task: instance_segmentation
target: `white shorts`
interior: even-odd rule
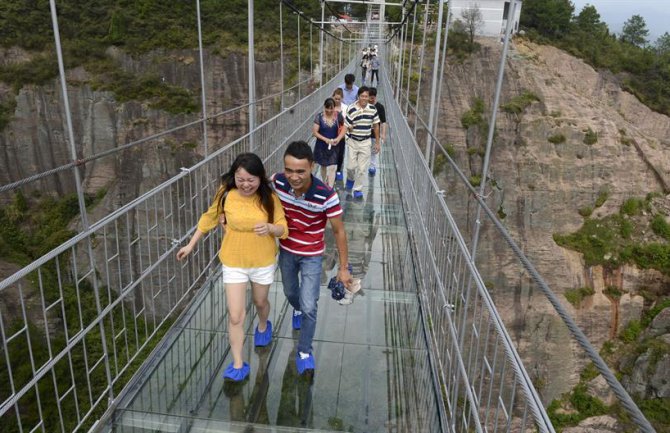
[[[276,267],[276,263],[265,267],[249,268],[229,267],[225,265],[222,265],[223,275],[223,283],[245,283],[249,281],[260,284],[267,285],[271,284],[274,280],[274,275]]]

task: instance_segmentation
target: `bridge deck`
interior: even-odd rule
[[[391,147],[383,154],[377,176],[370,179],[363,200],[354,200],[340,189],[351,262],[355,277],[362,279],[362,289],[351,306],[340,306],[330,296],[325,284],[336,271],[336,251],[331,230],[327,231],[328,252],[325,257],[318,321],[314,344],[317,367],[314,378],[297,376],[294,360],[298,333],[291,328],[291,309],[284,299],[279,272],[269,294],[276,337],[269,348],[254,348],[252,338],[255,321],[250,299],[245,325],[247,337],[243,354],[251,366],[250,379],[239,386],[222,381],[222,371],[232,359],[228,349],[224,290],[217,278],[203,288],[172,334],[171,338],[135,390],[114,416],[113,432],[294,431],[304,429],[368,432],[379,431],[434,431],[439,429],[436,401],[415,287],[406,287],[407,275],[413,275],[413,268]]]

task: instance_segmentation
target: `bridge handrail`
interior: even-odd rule
[[[569,313],[563,306],[558,298],[546,283],[532,263],[526,256],[497,217],[495,212],[489,207],[479,193],[474,187],[444,146],[432,132],[409,99],[407,94],[404,90],[400,90],[400,99],[404,99],[405,106],[413,112],[415,120],[420,123],[426,133],[436,145],[436,150],[440,151],[456,174],[463,185],[477,202],[497,231],[504,239],[524,268],[535,282],[566,326],[572,335],[588,356],[633,420],[643,432],[652,433],[656,431],[624,388]]]
[[[236,145],[245,141],[252,135],[263,129],[270,123],[277,120],[301,104],[311,95],[307,95],[301,100],[257,126],[254,130],[245,134],[214,152],[204,159],[187,168],[182,168],[181,172],[146,192],[92,224],[89,229],[78,233],[67,241],[42,256],[4,280],[0,281],[0,292],[17,281],[46,263],[98,230],[138,206],[149,198],[155,196],[189,174],[190,172],[199,168]],[[176,131],[184,127],[200,123],[202,119],[197,121],[190,122],[179,127],[138,140],[133,144],[157,138],[170,132]],[[341,78],[339,73],[323,86],[327,87]],[[236,110],[241,107],[235,107],[232,111]]]
[[[427,218],[438,219],[442,217],[448,221],[450,239],[455,240],[458,252],[463,257],[467,272],[468,286],[473,283],[490,316],[497,333],[502,340],[505,353],[515,373],[514,381],[521,386],[534,418],[536,427],[543,432],[554,432],[553,426],[529,377],[478,271],[471,258],[467,247],[439,188],[423,156],[397,101],[392,98],[386,98],[387,113],[398,136],[394,136],[392,142],[398,156],[408,165],[407,159],[412,158],[412,170],[408,167],[404,167],[405,176],[410,173],[426,181],[419,186],[420,191],[414,190],[415,182],[407,181],[404,190],[401,181],[401,191],[411,196],[415,204],[415,210],[409,211],[410,219],[416,213],[422,222],[413,227],[418,238],[415,242],[428,249],[424,254],[417,250],[416,258],[420,269],[427,264],[434,269],[426,271],[433,274],[427,277],[429,282],[437,286],[437,293],[441,306],[436,311],[444,315],[449,323],[449,333],[453,341],[463,340],[465,331],[458,327],[459,304],[455,299],[448,299],[443,273],[438,263],[440,254],[434,246],[436,233],[429,233],[429,229],[432,225]],[[471,416],[475,419],[475,428],[478,433],[488,430],[483,425],[488,421],[488,414],[483,423],[479,418],[480,400],[474,393],[470,386],[471,379],[464,362],[463,341],[452,345],[452,351],[457,352],[456,361],[463,382]],[[427,203],[419,200],[418,193],[425,197],[431,197],[438,201]],[[386,79],[385,84],[385,94],[392,95],[391,85]],[[403,168],[398,166],[399,178],[403,178]],[[440,335],[434,333],[437,340],[437,345],[441,347]],[[428,254],[429,263],[425,263],[421,258]],[[429,284],[424,284],[424,290],[431,291]],[[451,414],[452,422],[456,417],[453,409]],[[462,310],[468,310],[467,300]],[[434,310],[431,319],[436,322]],[[443,381],[448,382],[448,378],[443,377]],[[501,375],[504,379],[504,367]],[[466,326],[464,318],[462,326]],[[445,354],[437,354],[442,358]],[[451,401],[450,406],[456,403]]]
[[[60,389],[52,390],[60,401],[68,396],[92,396],[83,409],[77,406],[77,429],[106,401],[105,409],[113,402],[115,388],[124,373],[165,322],[191,295],[197,284],[216,260],[218,246],[212,235],[200,242],[201,246],[184,265],[172,265],[175,249],[194,229],[198,214],[208,205],[218,185],[218,173],[227,168],[239,151],[255,151],[265,161],[267,169],[280,169],[283,146],[291,139],[306,139],[311,133],[310,125],[314,114],[341,81],[345,70],[353,66],[351,61],[345,69],[334,75],[327,83],[241,137],[233,141],[192,166],[121,207],[70,239],[0,282],[0,295],[11,288],[17,291],[23,314],[15,319],[23,322],[17,331],[9,331],[7,319],[0,314],[0,326],[4,356],[0,362],[6,366],[12,388],[0,403],[0,417],[15,408],[18,420],[21,401],[29,392],[37,392],[43,382],[48,381],[58,363],[69,362],[72,371],[71,352],[83,349],[87,376],[100,374],[103,367],[107,372],[103,388],[92,390],[89,378],[85,384],[76,384],[73,375],[69,388],[62,394]],[[26,311],[32,309],[43,319],[49,353],[47,359],[35,359],[33,348],[28,344],[29,357],[32,364],[32,378],[15,386],[12,371],[15,363],[14,340],[30,340],[31,331]],[[97,285],[107,284],[107,292],[100,294],[106,299],[97,308],[97,317],[83,319],[79,292],[83,283],[93,281],[94,297],[98,297]],[[64,307],[65,283],[76,287],[79,312],[78,322],[68,323]],[[86,341],[104,336],[103,327],[106,331],[111,321],[110,344],[120,346],[107,353],[87,353]],[[158,282],[165,274],[168,279],[167,304],[161,307],[153,304],[155,298],[143,299],[149,295],[158,296],[164,289]],[[28,306],[22,286],[34,284],[42,306]],[[58,272],[56,293],[46,294],[42,279],[48,272]],[[52,342],[49,327],[64,328],[65,344]],[[126,311],[125,302],[137,296],[141,297],[138,308]],[[61,323],[54,326],[52,312],[62,313]],[[100,247],[94,255],[89,248],[93,243]],[[90,337],[91,332],[99,329],[101,335]],[[95,255],[101,256],[99,260],[100,269],[96,264]],[[121,269],[127,267],[128,275],[121,274]],[[125,349],[127,356],[119,357]],[[90,254],[84,255],[88,245]]]

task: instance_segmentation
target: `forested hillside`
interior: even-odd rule
[[[96,89],[113,91],[117,100],[148,100],[156,108],[175,114],[199,111],[195,96],[185,89],[162,82],[156,76],[131,74],[121,69],[108,53],[109,47],[116,47],[133,56],[159,50],[192,49],[198,47],[198,36],[196,3],[179,1],[168,3],[156,0],[64,0],[56,2],[66,70],[81,66],[96,77],[93,84]],[[3,58],[0,62],[0,81],[10,86],[15,94],[26,84],[41,85],[58,75],[49,0],[20,0],[0,3],[0,50],[18,48],[26,52],[13,59]],[[245,53],[247,49],[247,0],[201,0],[203,44],[212,54],[224,56],[233,53]],[[279,35],[278,2],[274,0],[256,0],[254,10],[256,60],[263,61],[277,59],[279,55]],[[296,47],[295,18],[286,7],[284,15],[286,54],[290,55]],[[0,131],[9,123],[15,107],[14,95],[0,92]],[[320,3],[306,0],[297,0],[292,3],[309,17],[320,17]],[[306,47],[309,35],[303,32],[302,42]]]
[[[666,32],[655,41],[649,40],[649,32],[643,18],[635,14],[626,22],[620,35],[614,34],[602,20],[596,8],[589,4],[580,11],[576,11],[570,0],[536,0],[524,2],[521,14],[521,26],[527,30],[529,37],[537,42],[553,44],[584,60],[596,68],[608,69],[619,77],[624,88],[634,94],[644,103],[655,111],[665,114],[670,114],[670,33]]]

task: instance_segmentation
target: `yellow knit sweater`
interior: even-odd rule
[[[219,253],[220,261],[225,265],[231,267],[249,268],[264,267],[275,263],[278,249],[275,237],[270,235],[260,236],[254,232],[254,225],[268,222],[267,212],[263,209],[258,194],[248,197],[241,196],[237,189],[231,189],[226,198],[224,211],[226,220],[226,228]],[[216,200],[200,218],[197,227],[204,234],[219,225],[219,214],[217,210],[218,204]],[[287,222],[280,201],[273,192],[274,210],[274,224],[284,228],[283,239],[288,236]]]

